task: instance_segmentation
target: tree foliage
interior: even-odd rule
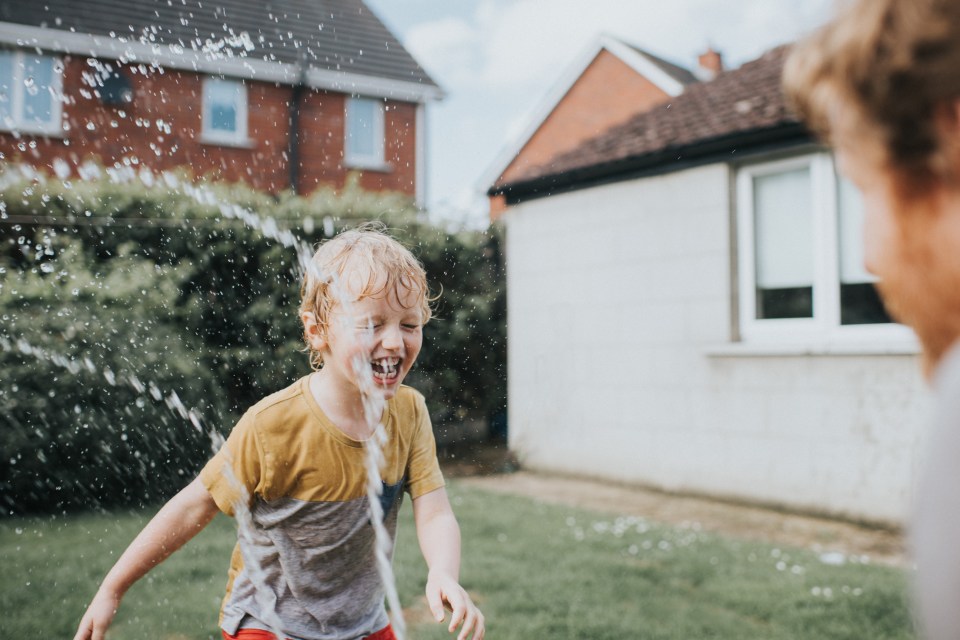
[[[328,235],[368,220],[380,220],[423,261],[437,299],[436,318],[425,328],[425,347],[408,381],[426,394],[436,424],[441,426],[470,417],[491,417],[505,408],[505,294],[498,232],[450,231],[428,222],[402,195],[365,193],[352,182],[340,193],[322,189],[309,197],[275,197],[235,185],[197,185],[175,175],[106,175],[73,183],[33,174],[13,177],[8,171],[0,185],[0,357],[0,514],[142,503],[165,498],[191,478],[211,453],[210,430],[226,434],[240,413],[256,401],[310,371],[297,314],[300,279],[297,247],[311,247]]]

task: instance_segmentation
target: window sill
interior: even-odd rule
[[[344,167],[349,170],[350,169],[381,172],[384,173],[388,173],[393,171],[393,166],[390,164],[382,161],[355,159],[344,159]]]
[[[200,134],[199,143],[207,145],[229,147],[241,149],[250,149],[255,148],[256,144],[254,139],[247,137],[241,139],[220,137],[208,134]]]
[[[899,341],[832,342],[787,344],[783,343],[730,343],[707,347],[704,351],[705,355],[716,358],[729,357],[805,357],[828,356],[917,356],[921,351],[919,344],[915,341],[904,340]]]
[[[58,139],[63,139],[67,138],[67,131],[62,128],[52,128],[48,129],[37,127],[12,127],[0,126],[0,133],[12,135],[31,136]]]

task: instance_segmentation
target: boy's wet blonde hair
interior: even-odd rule
[[[399,293],[407,291],[414,292],[424,325],[432,316],[431,304],[425,269],[406,247],[386,233],[385,226],[379,223],[368,223],[354,229],[346,230],[319,245],[305,273],[301,288],[300,314],[313,313],[321,335],[327,333],[332,309],[343,302],[341,296],[348,290],[353,302],[369,297],[394,294],[398,303],[405,298]],[[305,331],[304,336],[310,356],[311,365],[315,370],[323,366],[322,353],[312,348]]]
[[[956,0],[855,0],[847,3],[835,18],[808,38],[793,47],[785,67],[784,84],[788,98],[803,120],[829,142],[832,136],[830,116],[835,106],[852,107],[864,134],[879,143],[891,168],[918,179],[943,178],[956,169],[951,151],[938,128],[942,108],[960,97],[960,3]]]

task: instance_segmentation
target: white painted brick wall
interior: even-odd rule
[[[901,522],[908,500],[925,417],[927,396],[914,356],[710,356],[710,348],[728,343],[731,335],[730,253],[727,168],[713,166],[540,199],[519,205],[506,215],[509,322],[509,445],[529,467],[647,484],[667,489],[731,497],[871,519]]]

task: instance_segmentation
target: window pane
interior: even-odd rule
[[[217,131],[236,132],[237,126],[237,111],[235,106],[231,104],[220,103],[211,105],[210,114],[210,128]]]
[[[811,183],[809,167],[781,173],[755,177],[753,181],[754,201],[756,313],[758,319],[784,318],[808,318],[813,316],[814,250]]]
[[[9,128],[14,125],[12,112],[14,97],[14,56],[12,52],[8,51],[0,51],[0,121],[5,127]]]
[[[242,99],[240,82],[211,79],[206,81],[205,90],[205,96],[207,103],[207,110],[208,120],[206,128],[211,131],[234,133],[238,132],[239,128],[238,118],[241,98]]]
[[[863,234],[864,214],[862,200],[859,192],[854,185],[842,177],[838,177],[838,219],[841,325],[892,323],[873,284],[876,279],[865,269],[864,262]]]
[[[49,123],[52,118],[52,103],[53,97],[50,89],[53,81],[54,66],[52,58],[45,56],[34,56],[26,55],[23,59],[23,74],[24,96],[22,118],[23,123]]]
[[[374,158],[376,153],[375,129],[377,102],[367,99],[349,99],[347,107],[347,128],[346,146],[347,156],[353,157]]]

